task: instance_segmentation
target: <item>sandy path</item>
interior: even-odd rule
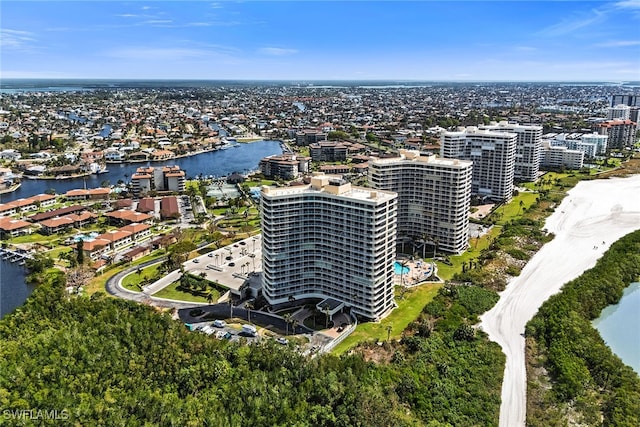
[[[490,339],[498,343],[506,354],[506,364],[502,389],[502,401],[500,413],[500,426],[509,427],[524,426],[526,414],[526,378],[523,335],[525,326],[545,300],[559,291],[563,284],[577,277],[586,270],[591,268],[613,242],[632,231],[640,228],[640,175],[629,178],[620,178],[582,182],[569,192],[561,204],[547,220],[545,227],[556,235],[554,239],[543,247],[525,266],[520,276],[510,281],[495,307],[481,317],[481,328],[488,333]]]

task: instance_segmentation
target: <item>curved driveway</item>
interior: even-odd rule
[[[548,231],[555,234],[555,238],[543,246],[526,265],[519,276],[513,279],[501,294],[498,303],[489,311],[481,316],[481,328],[488,333],[490,339],[498,343],[506,354],[506,364],[502,389],[502,400],[499,426],[508,427],[524,426],[526,417],[526,383],[524,327],[535,314],[540,306],[553,294],[559,292],[563,284],[577,277],[593,266],[611,244],[625,235],[640,228],[640,175],[629,178],[617,178],[581,182],[571,190],[545,224]]]
[[[140,268],[144,268],[150,265],[165,261],[165,257],[148,261],[143,263],[126,269],[109,278],[106,283],[105,288],[108,293],[119,298],[131,300],[141,303],[149,303],[157,307],[181,309],[205,305],[200,303],[192,302],[183,302],[154,297],[141,292],[137,292],[126,289],[121,286],[121,282],[124,277]]]

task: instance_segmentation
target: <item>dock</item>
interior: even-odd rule
[[[5,261],[8,261],[13,263],[17,262],[20,265],[25,265],[27,259],[33,259],[33,256],[28,252],[21,250],[15,251],[17,250],[12,250],[5,248],[0,248],[0,258]]]

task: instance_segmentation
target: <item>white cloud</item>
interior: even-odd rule
[[[624,1],[616,2],[613,6],[619,9],[640,9],[640,0],[626,0]]]
[[[299,52],[295,49],[291,49],[274,47],[266,47],[258,50],[258,52],[265,55],[276,56],[285,56],[292,55],[297,53]]]
[[[172,20],[152,19],[150,20],[142,21],[138,24],[141,25],[148,25],[146,24],[155,25],[166,25],[171,24],[174,22]]]
[[[611,41],[607,42],[599,43],[594,46],[598,47],[623,47],[636,46],[640,46],[640,40],[620,40],[616,41]]]
[[[31,48],[32,43],[36,41],[35,34],[31,32],[7,29],[0,29],[0,47],[7,49],[11,49],[20,50],[27,49]]]
[[[153,60],[167,60],[171,61],[176,60],[181,60],[189,58],[199,58],[210,55],[209,50],[188,48],[157,48],[135,47],[127,48],[118,49],[108,52],[107,56],[124,59]]]
[[[539,33],[542,35],[551,37],[569,34],[602,21],[605,17],[606,14],[602,11],[598,9],[592,9],[591,12],[578,17],[569,17],[565,18],[558,23],[550,26],[544,29]]]
[[[223,8],[223,5],[221,3],[215,2],[213,3],[211,3],[210,6],[213,9],[219,9]]]

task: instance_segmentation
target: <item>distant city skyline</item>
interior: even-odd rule
[[[0,31],[0,78],[255,80],[547,81],[640,81],[640,35],[632,29],[640,27],[640,0],[627,0],[615,2],[559,1],[420,1],[398,2],[372,1],[251,1],[245,2],[107,1],[4,1],[0,5],[2,20]]]

